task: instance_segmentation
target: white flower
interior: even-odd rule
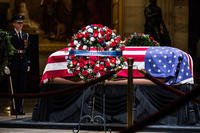
[[[110,62],[110,66],[113,67],[116,65],[112,63],[111,64]]]
[[[87,39],[85,38],[83,38],[83,41],[87,41]]]
[[[101,74],[98,72],[97,71],[96,77],[101,77]]]
[[[109,47],[111,42],[109,40],[107,43],[106,41],[106,46]]]
[[[80,70],[80,67],[77,67],[77,70]]]
[[[109,48],[109,51],[112,51],[113,48]]]
[[[68,51],[72,50],[71,46],[70,48],[69,46]]]
[[[98,37],[98,38],[102,38],[102,36],[99,32]]]
[[[88,30],[86,30],[90,33],[93,33],[93,29],[92,28],[88,28]]]
[[[67,70],[69,74],[72,74],[74,72],[70,69]]]
[[[116,36],[116,35],[113,31],[112,36]]]
[[[86,50],[87,49],[87,45],[84,45],[83,48],[83,50]]]
[[[77,45],[78,43],[78,41],[76,40],[74,40],[74,45]]]
[[[87,24],[86,29],[90,28],[90,25],[88,25]]]
[[[90,39],[91,42],[94,42],[95,40],[94,36],[93,38],[92,36]]]
[[[79,73],[80,78],[83,79],[84,79],[84,76],[83,76]]]
[[[81,42],[78,42],[77,45],[77,47],[81,46]]]
[[[88,70],[88,73],[92,73],[93,71],[90,67]]]
[[[69,67],[73,67],[72,60],[69,64]]]
[[[120,60],[118,58],[116,61],[116,64],[120,64]]]

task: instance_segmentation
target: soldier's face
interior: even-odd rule
[[[14,22],[13,25],[15,29],[19,31],[22,30],[23,26],[23,22]]]

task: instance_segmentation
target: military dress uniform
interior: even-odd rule
[[[13,89],[14,93],[21,93],[25,92],[26,89],[27,71],[29,67],[29,52],[28,47],[29,41],[28,37],[29,37],[28,33],[21,31],[18,34],[17,31],[13,29],[14,30],[10,31],[11,39],[11,43],[14,47],[15,49],[14,54],[11,58],[10,62],[10,66],[12,82]],[[14,98],[14,103],[16,104],[12,106],[14,107],[15,105],[15,109],[12,108],[11,110],[11,114],[16,115],[23,115],[25,114],[23,108],[23,98]]]

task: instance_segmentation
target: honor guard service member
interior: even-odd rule
[[[14,47],[15,49],[14,54],[11,58],[10,63],[10,68],[12,81],[13,91],[15,93],[20,93],[25,92],[26,88],[27,80],[27,72],[30,71],[30,65],[29,56],[30,58],[29,51],[29,34],[23,31],[24,16],[20,15],[14,15],[12,18],[12,30],[9,32],[11,36],[11,43]],[[15,98],[12,100],[11,115],[25,115],[25,113],[23,107],[23,98]]]

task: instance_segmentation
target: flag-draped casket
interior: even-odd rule
[[[192,83],[193,83],[193,64],[191,56],[183,51],[179,49],[171,47],[125,47],[125,48],[122,52],[122,56],[126,59],[130,58],[134,59],[133,70],[133,77],[136,78],[143,78],[144,76],[137,70],[142,69],[144,69],[150,74],[154,77],[159,78],[164,78],[167,85],[177,84]],[[73,75],[73,74],[69,72],[67,65],[67,58],[69,54],[68,48],[64,48],[51,54],[49,57],[42,76],[41,79],[41,84],[45,83],[50,79],[58,77],[65,78],[74,76]],[[127,65],[124,65],[122,70],[117,73],[117,77],[122,78],[120,77],[125,77],[125,79],[128,75],[128,70]]]
[[[177,89],[184,91],[191,88],[184,84],[193,84],[193,64],[191,56],[185,52],[179,49],[171,47],[124,47],[126,48],[122,51],[122,55],[125,59],[130,58],[134,58],[133,71],[133,78],[143,79],[145,77],[137,70],[144,69],[150,74],[154,77],[159,78],[165,79],[165,84],[170,85],[178,85]],[[34,111],[32,119],[41,121],[68,122],[78,122],[80,118],[79,117],[80,112],[82,95],[82,91],[77,91],[78,90],[69,94],[52,97],[41,98]],[[164,90],[157,86],[140,85],[136,87],[136,102],[135,121],[139,120],[146,116],[159,110],[159,108],[163,106],[177,98],[176,95]],[[106,92],[106,118],[107,122],[116,123],[114,122],[122,123],[126,122],[126,99],[127,91],[126,93],[127,85],[119,85],[113,84],[106,86],[99,86],[100,90],[95,93],[97,99],[102,99],[102,94]],[[47,84],[50,79],[59,77],[60,78],[67,79],[73,77],[73,74],[69,72],[67,65],[67,59],[69,55],[68,48],[64,48],[51,54],[48,58],[43,74],[41,78],[41,86],[44,86],[46,90],[53,89],[53,90],[58,89],[68,88],[70,85],[56,84]],[[184,120],[188,119],[188,115],[183,115],[189,110],[182,110],[182,114],[178,118],[177,115],[170,116],[161,122],[163,124],[176,124],[179,122],[185,124]],[[126,65],[124,65],[122,70],[117,73],[117,78],[121,79],[125,78],[126,79],[128,75],[127,70],[128,69]],[[85,106],[88,106],[87,100],[90,96],[92,90],[87,88],[85,97],[86,101]],[[97,112],[102,113],[102,108],[98,108],[102,105],[97,101],[95,107]],[[86,114],[88,111],[85,107],[83,111]]]

